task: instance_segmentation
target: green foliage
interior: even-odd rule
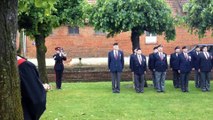
[[[30,10],[31,9],[27,6],[29,6],[33,4],[37,7],[40,8],[45,8],[45,12],[47,16],[48,15],[52,13],[51,12],[54,8],[54,3],[57,1],[55,0],[18,0],[19,4],[19,13],[26,12]]]
[[[53,26],[56,26],[57,24],[57,16],[51,15],[46,15],[45,8],[40,7],[36,7],[35,4],[31,3],[33,4],[29,4],[28,7],[29,10],[25,12],[21,12],[18,17],[19,21],[18,20],[19,29],[25,29],[27,35],[33,37],[37,35],[44,35],[42,36],[47,37],[52,31]]]
[[[169,40],[173,40],[175,37],[175,31],[174,20],[172,16],[170,8],[167,5],[164,0],[97,0],[97,4],[93,10],[90,19],[91,22],[94,26],[96,30],[102,30],[109,33],[108,36],[113,36],[121,32],[124,32],[132,30],[133,28],[137,28],[139,33],[142,34],[146,31],[160,35],[161,35],[165,32],[166,39]]]
[[[187,15],[185,17],[185,21],[189,27],[190,28],[190,32],[193,33],[194,31],[194,33],[199,35],[199,38],[201,38],[205,36],[206,32],[211,30],[213,36],[213,0],[190,0],[184,7],[184,8],[187,13]]]
[[[62,24],[73,26],[83,26],[88,15],[88,13],[87,13],[89,5],[88,4],[85,0],[58,0],[56,6],[54,7],[58,10],[53,13],[53,14],[57,16],[59,18],[59,22],[60,26]]]
[[[52,15],[51,13],[55,10],[54,7],[54,3],[57,1],[55,0],[19,0],[19,11],[18,20],[19,30],[24,29],[25,29],[27,35],[33,38],[37,35],[41,35],[45,37],[46,37],[52,32],[52,28],[57,26],[57,16]]]

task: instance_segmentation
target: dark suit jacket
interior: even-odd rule
[[[185,57],[183,53],[182,53],[180,54],[179,55],[179,69],[181,73],[187,73],[191,71],[192,69],[192,58],[189,58],[192,56],[188,56],[190,57],[187,59]]]
[[[155,53],[157,54],[154,54],[154,67],[155,71],[160,72],[164,72],[168,69],[167,56],[164,52],[163,55],[164,53],[164,58],[162,59],[160,58],[159,53]]]
[[[172,53],[174,54],[171,54],[170,59],[170,67],[174,70],[178,70],[179,68],[179,56],[178,58],[179,54],[178,55],[177,57],[176,53]]]
[[[196,51],[195,51],[191,53],[192,61],[192,67],[196,69],[194,70],[198,70],[199,68],[199,64],[198,66],[199,62],[198,64],[199,58],[199,54],[197,55]]]
[[[133,61],[135,54],[131,54],[130,56],[130,60],[129,67],[131,70],[132,72],[133,70]]]
[[[142,60],[141,65],[138,59],[137,55],[135,55],[133,59],[133,64],[132,62],[133,66],[132,64],[133,71],[135,74],[139,74],[140,75],[145,73],[143,72],[147,70],[146,57],[143,55],[141,55]]]
[[[148,66],[151,71],[154,69],[154,55],[157,53],[152,53],[150,54],[149,55]]]
[[[54,56],[53,54],[54,61],[55,59],[55,64],[54,69],[57,70],[64,70],[64,68],[63,61],[66,60],[66,57],[62,56],[58,55],[60,54],[55,54]]]
[[[109,52],[108,55],[108,67],[111,73],[112,72],[122,72],[122,71],[124,67],[124,56],[123,52],[119,50],[118,52],[118,56],[117,60],[114,56],[114,54],[113,50]]]
[[[212,68],[212,57],[210,53],[208,58],[207,60],[204,54],[205,53],[200,53],[199,56],[198,65],[201,72],[210,72]]]

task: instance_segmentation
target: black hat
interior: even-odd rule
[[[159,47],[157,46],[152,49],[155,50]]]
[[[187,47],[185,46],[183,46],[182,49],[187,49]]]
[[[195,49],[198,48],[200,48],[200,46],[196,46]]]
[[[162,45],[158,45],[157,48],[162,47],[164,47]]]
[[[177,45],[175,48],[176,51],[176,49],[180,49],[179,45],[178,47]]]
[[[137,52],[139,50],[141,50],[141,48],[137,48]]]
[[[114,43],[113,46],[118,45],[118,43]]]
[[[59,47],[55,47],[56,52],[58,50],[62,50],[64,48]]]

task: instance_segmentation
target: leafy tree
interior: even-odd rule
[[[28,10],[23,12],[20,12],[18,17],[19,19],[18,23],[19,25],[19,29],[25,29],[27,35],[34,39],[35,39],[36,47],[36,52],[38,64],[38,67],[41,78],[44,81],[42,82],[48,83],[47,75],[46,70],[45,54],[47,50],[45,44],[45,38],[50,34],[51,34],[53,26],[56,25],[57,21],[57,17],[52,15],[47,15],[45,11],[45,8],[41,7],[36,7],[34,3],[30,3],[29,5],[28,3]]]
[[[166,40],[174,40],[175,38],[175,30],[174,21],[171,12],[170,8],[167,5],[164,0],[97,0],[96,6],[95,7],[92,12],[90,19],[91,22],[94,26],[96,30],[101,30],[105,32],[108,32],[108,37],[111,37],[122,32],[131,31],[131,35],[132,47],[133,50],[138,47],[140,47],[139,39],[140,35],[144,34],[145,30],[151,33],[155,33],[161,36],[164,32]]]
[[[212,31],[212,37],[213,35],[213,0],[191,0],[186,4],[184,6],[184,11],[186,11],[187,15],[185,17],[185,21],[188,26],[189,26],[190,30],[191,33],[195,32],[194,33],[199,35],[199,38],[205,37],[206,31]]]
[[[0,120],[22,120],[23,118],[21,102],[20,86],[17,71],[16,49],[16,43],[17,21],[18,1],[19,0],[1,0],[0,3]]]
[[[84,25],[86,22],[86,18],[88,18],[88,10],[91,9],[87,2],[84,0],[58,0],[56,5],[55,6],[56,11],[53,12],[53,15],[57,16],[59,18],[58,20],[59,26],[62,25],[69,25],[73,27],[76,26],[84,26]]]

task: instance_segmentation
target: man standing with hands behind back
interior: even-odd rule
[[[114,43],[113,46],[113,50],[108,53],[108,67],[111,73],[112,81],[112,92],[115,93],[120,93],[120,85],[121,73],[124,67],[124,56],[123,52],[119,50],[119,48],[118,43]]]
[[[156,82],[157,88],[157,92],[165,92],[165,86],[166,72],[167,68],[168,70],[167,56],[163,51],[163,46],[159,45],[158,48],[158,52],[159,53],[155,54],[154,59],[154,69],[153,69],[155,72]]]
[[[198,70],[201,74],[201,89],[203,92],[210,91],[210,77],[212,66],[212,55],[208,52],[207,47],[208,46],[203,46],[202,49],[202,53],[199,54],[199,58],[198,63],[199,68]]]
[[[142,52],[140,48],[137,49],[137,53],[134,57],[132,65],[132,69],[134,73],[134,79],[135,85],[135,89],[137,93],[143,93],[144,91],[144,85],[145,83],[144,74],[146,74],[147,69],[146,58],[143,54],[142,56]]]

